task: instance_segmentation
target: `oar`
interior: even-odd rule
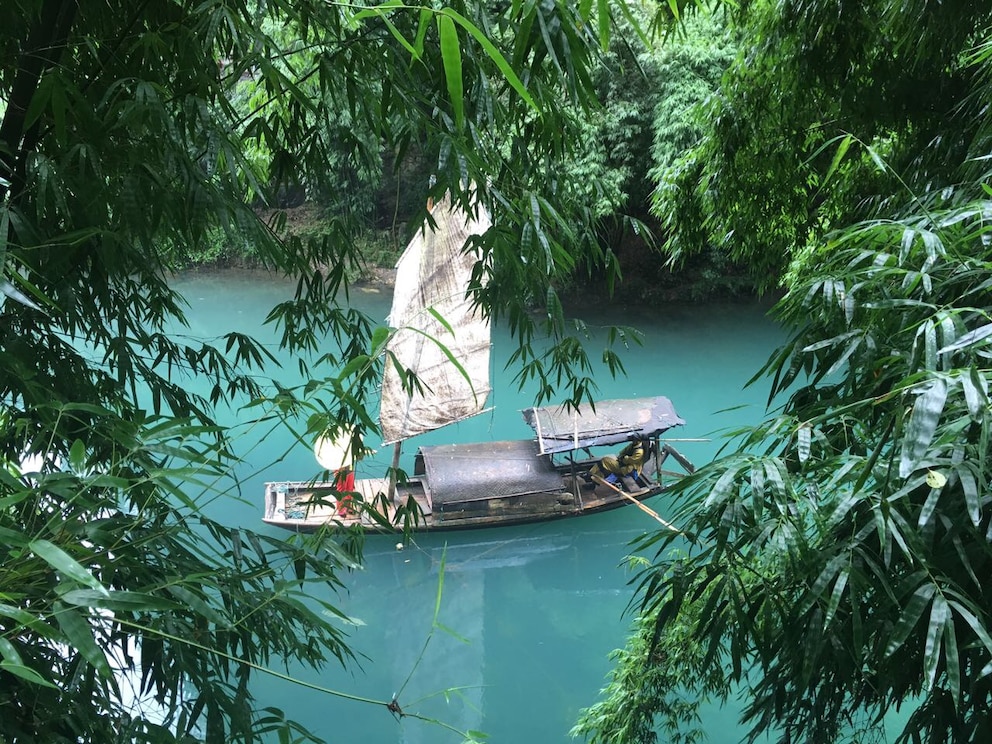
[[[615,491],[652,517],[665,527],[679,534],[683,534],[681,530],[677,528],[662,518],[656,512],[645,505],[640,501],[620,488],[599,476],[593,475],[592,479],[597,482],[607,486]]]

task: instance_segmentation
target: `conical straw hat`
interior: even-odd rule
[[[318,437],[314,444],[314,456],[321,467],[332,471],[352,466],[352,456],[351,445],[352,433],[350,429],[345,429],[335,435],[325,434]]]

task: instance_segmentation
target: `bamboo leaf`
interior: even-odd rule
[[[454,20],[468,33],[472,36],[496,65],[506,80],[522,99],[535,111],[539,110],[536,103],[503,55],[481,30],[458,13],[450,9],[445,9],[443,13]]]
[[[617,3],[614,7],[619,10],[628,26],[636,35],[645,48],[650,48],[651,42],[646,31],[642,26],[640,18],[633,11],[634,6],[628,3]],[[611,16],[607,15],[605,23],[608,24],[612,22]],[[606,6],[610,7],[608,2]]]
[[[835,580],[841,568],[848,559],[845,555],[839,554],[831,558],[823,568],[819,575],[810,587],[807,601],[802,606],[804,612],[808,612],[811,607],[817,602],[821,601],[823,597],[823,593],[830,582]]]
[[[391,34],[410,54],[414,60],[420,59],[421,53],[414,44],[410,43],[403,34],[393,23],[385,13],[378,13],[380,19],[384,22]]]
[[[937,349],[936,326],[932,320],[928,320],[918,329],[917,336],[922,336],[924,341],[924,365],[927,370],[934,371],[937,369],[937,359],[938,353]]]
[[[841,356],[836,359],[827,372],[827,376],[831,376],[841,371],[847,365],[850,358],[861,346],[863,342],[862,336],[857,336],[849,342]]]
[[[434,627],[455,639],[465,644],[469,644],[472,642],[467,638],[451,628],[443,624],[438,622]]]
[[[422,56],[424,47],[424,43],[428,32],[432,15],[431,9],[426,7],[421,9],[419,16],[417,34],[414,43],[415,54],[414,58],[419,60]]]
[[[735,484],[741,465],[739,464],[727,468],[720,476],[708,495],[704,503],[704,508],[710,508],[717,502],[722,502],[727,500]]]
[[[6,204],[0,207],[0,277],[3,273],[3,270],[6,265],[8,242],[8,235],[10,227],[10,217],[9,208]]]
[[[54,689],[59,689],[56,685],[43,677],[32,668],[2,660],[0,663],[0,669],[4,670],[29,682]]]
[[[0,636],[0,655],[3,659],[0,663],[0,670],[4,670],[29,682],[55,689],[59,688],[42,676],[35,670],[25,665],[20,655],[14,646],[7,638]]]
[[[19,653],[13,645],[7,638],[0,636],[0,656],[2,656],[5,662],[16,665],[23,665],[23,661]]]
[[[829,600],[823,624],[825,631],[835,616],[849,578],[849,566],[845,566],[843,570],[839,573]]]
[[[233,529],[231,535],[231,545],[232,559],[235,567],[240,569],[243,563],[243,554],[241,538],[241,530],[237,529]]]
[[[448,91],[454,115],[456,128],[462,128],[464,121],[464,110],[462,68],[462,62],[458,36],[454,21],[447,15],[439,15],[437,20],[442,58]]]
[[[363,9],[350,15],[349,19],[352,23],[353,27],[358,25],[355,22],[364,20],[371,17],[379,18],[385,14],[384,11],[400,8],[403,6],[402,0],[385,0],[385,1],[373,7]]]
[[[917,397],[903,439],[899,470],[901,477],[906,478],[912,473],[918,462],[927,451],[932,441],[947,398],[947,384],[942,378],[935,378],[925,392]]]
[[[807,462],[810,456],[811,448],[812,431],[808,422],[800,425],[797,434],[798,453],[799,461],[803,463]]]
[[[105,596],[109,596],[107,589],[84,567],[67,553],[57,546],[47,540],[37,539],[29,543],[29,549],[58,572],[67,578],[85,585]]]
[[[823,179],[822,185],[826,185],[829,181],[846,155],[850,146],[854,141],[853,135],[847,134],[841,141],[837,148],[831,163]]]
[[[932,487],[929,495],[921,510],[918,520],[918,526],[922,527],[926,526],[929,522],[937,505],[942,491],[940,487]],[[930,480],[930,474],[934,471],[929,471],[927,478],[928,483]]]
[[[433,307],[427,308],[427,312],[441,324],[449,334],[453,336],[455,335],[454,330],[450,323],[444,318],[442,314]]]
[[[810,588],[808,602],[803,605],[803,612],[807,611],[816,602],[820,601],[827,586],[831,581],[835,581],[843,566],[848,560],[847,555],[839,554],[831,558],[829,562],[823,568],[819,575]]]
[[[583,22],[587,22],[590,20],[593,0],[580,0],[578,10],[579,16]]]
[[[55,72],[49,72],[41,77],[35,88],[26,112],[23,125],[26,129],[32,127],[42,117],[49,105],[55,76]]]
[[[979,639],[988,654],[992,655],[992,637],[983,623],[979,621],[976,613],[962,603],[952,599],[948,603],[951,609],[955,612],[970,626],[972,630]]]
[[[866,150],[880,172],[887,172],[888,169],[884,161],[875,149],[875,148],[868,146]]]
[[[845,342],[850,343],[861,337],[863,332],[859,331],[851,331],[804,346],[801,350],[804,353],[810,353],[822,349],[836,347]]]
[[[436,626],[438,622],[441,606],[446,563],[446,547],[445,545],[441,556],[438,573],[438,584],[436,593],[434,611],[432,624]]]
[[[229,620],[216,609],[207,603],[202,597],[180,585],[171,585],[166,587],[167,591],[206,620],[213,623],[222,628],[227,628],[231,626]]]
[[[853,507],[862,500],[857,491],[853,491],[843,495],[843,496],[837,503],[834,509],[829,516],[828,525],[835,526],[845,519]]]
[[[81,439],[76,439],[71,446],[68,454],[69,466],[77,473],[83,473],[86,469],[86,451],[84,443]]]
[[[751,500],[754,517],[758,521],[762,510],[765,497],[765,469],[762,464],[755,462],[751,469],[751,477],[750,481],[752,496]]]
[[[953,343],[943,347],[938,352],[942,354],[964,349],[978,344],[988,338],[992,333],[992,323],[989,323],[966,333],[961,336]]]
[[[600,45],[600,49],[605,52],[609,48],[610,38],[610,11],[609,0],[597,0],[598,34]]]
[[[42,637],[49,639],[55,639],[57,635],[56,631],[41,619],[22,609],[6,604],[0,604],[0,616],[5,616],[10,618],[20,625],[30,629]]]
[[[898,651],[916,625],[924,610],[934,595],[936,588],[933,583],[927,582],[918,587],[905,607],[893,631],[885,650],[885,656],[887,657]]]
[[[72,605],[130,612],[174,610],[182,606],[176,602],[141,592],[125,591],[119,591],[101,592],[90,589],[77,589],[65,593],[61,598],[65,602]]]
[[[973,367],[959,377],[970,418],[976,422],[980,421],[987,405],[988,401],[983,389],[977,384],[974,378],[977,372]]]
[[[372,356],[377,355],[385,346],[389,340],[392,332],[388,327],[380,326],[375,328],[372,334],[371,340]]]
[[[55,75],[53,81],[51,92],[51,108],[55,137],[60,146],[65,147],[66,143],[66,111],[68,107],[67,102],[63,79],[59,76]]]
[[[90,621],[73,608],[57,603],[56,619],[67,640],[100,675],[110,679],[113,675],[105,654],[100,648],[93,637],[93,628]]]
[[[975,527],[978,527],[981,521],[981,501],[976,479],[968,464],[962,463],[955,468],[955,471],[961,484],[970,520]]]
[[[362,354],[355,357],[348,362],[341,370],[338,374],[337,379],[343,381],[369,364],[370,360],[370,356]]]
[[[945,672],[951,692],[952,701],[957,711],[960,707],[961,699],[961,667],[954,621],[949,618],[949,621],[945,622],[944,627]]]
[[[784,463],[778,458],[772,458],[764,462],[765,475],[773,493],[782,501],[787,500],[789,495],[787,483],[788,475],[788,471]]]
[[[471,377],[468,371],[461,362],[445,344],[433,336],[417,328],[410,328],[409,330],[421,335],[433,342],[459,374],[463,378],[468,382],[473,391],[473,395],[478,396],[478,392],[474,388]],[[408,376],[405,371],[399,369],[401,380]],[[401,367],[400,366],[397,359],[397,368]]]
[[[950,616],[950,611],[946,600],[941,594],[937,594],[934,598],[931,609],[925,642],[924,655],[924,675],[927,681],[927,689],[932,689],[934,684],[937,669],[944,635],[944,627]]]

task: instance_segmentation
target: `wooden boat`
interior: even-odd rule
[[[489,393],[490,324],[467,292],[477,263],[472,244],[492,223],[479,205],[469,214],[445,200],[431,211],[431,219],[413,238],[399,261],[389,324],[393,330],[386,350],[379,419],[384,441],[396,445],[389,478],[351,480],[270,482],[265,485],[264,522],[293,530],[311,531],[330,524],[361,525],[378,530],[460,529],[514,524],[594,513],[652,497],[664,489],[662,466],[670,457],[689,473],[693,466],[660,436],[683,423],[666,397],[598,402],[594,408],[569,409],[562,407],[529,408],[523,412],[536,437],[525,440],[419,447],[411,476],[398,481],[401,442],[482,412]],[[600,459],[592,450],[640,440],[648,453],[639,479],[612,483],[589,472]],[[336,463],[317,455],[327,471],[342,471],[352,466],[347,453]],[[339,500],[350,492],[352,509],[339,508]]]
[[[510,525],[590,514],[642,501],[663,492],[666,482],[694,469],[691,463],[660,435],[683,423],[666,397],[604,401],[572,411],[559,407],[529,408],[523,414],[537,433],[534,439],[419,447],[412,476],[396,485],[392,498],[388,479],[359,479],[354,483],[360,509],[338,510],[341,493],[332,482],[274,482],[266,484],[264,522],[297,531],[312,531],[325,526],[361,524],[370,529],[384,531],[461,529]],[[644,441],[649,455],[637,478],[627,477],[613,483],[589,471],[601,459],[592,455],[593,448],[616,447],[635,440]],[[680,466],[680,471],[664,470],[669,458]]]

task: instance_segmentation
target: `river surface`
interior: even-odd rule
[[[394,536],[369,536],[364,569],[344,575],[346,590],[329,599],[355,622],[346,626],[359,663],[314,672],[290,667],[289,672],[317,686],[373,700],[388,701],[396,694],[403,710],[431,717],[454,729],[481,731],[497,744],[565,744],[581,709],[595,703],[611,667],[608,654],[624,644],[631,618],[624,613],[632,593],[624,563],[632,539],[658,525],[640,509],[629,507],[602,514],[535,525],[418,536],[405,550],[397,550]],[[620,311],[590,309],[583,318],[594,330],[611,323],[631,324],[644,332],[644,344],[624,355],[628,377],[614,381],[605,370],[597,376],[601,398],[667,395],[687,424],[672,436],[711,439],[675,445],[697,465],[715,456],[724,429],[758,421],[764,412],[768,383],[744,386],[785,336],[758,303],[712,303]],[[443,725],[394,716],[383,707],[347,699],[264,676],[254,686],[260,705],[278,707],[330,742],[459,743],[462,737]],[[273,277],[228,272],[186,275],[175,284],[189,302],[190,335],[210,340],[230,331],[246,332],[275,345],[275,332],[262,324],[273,304],[291,297],[293,285]],[[282,537],[288,534],[260,523],[264,481],[305,480],[319,473],[311,451],[284,429],[248,424],[239,442],[244,444],[241,494],[230,492],[204,499],[206,512],[229,525],[250,527]],[[409,469],[417,444],[526,438],[531,434],[518,411],[532,404],[534,390],[518,391],[502,365],[512,350],[509,336],[496,330],[492,412],[408,442],[403,466]],[[710,744],[736,744],[744,733],[736,723],[736,705],[705,709],[705,726]],[[355,291],[352,303],[382,323],[388,311],[388,293]],[[381,476],[388,465],[389,447],[359,464],[358,477]],[[269,374],[295,384],[295,364]],[[664,517],[669,511],[663,494],[647,503]],[[246,424],[255,414],[247,411],[230,414]],[[593,345],[604,332],[593,330]]]

